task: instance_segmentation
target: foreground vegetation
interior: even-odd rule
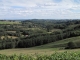
[[[8,56],[0,54],[0,60],[80,60],[80,52],[69,52],[65,51],[67,52],[60,52],[62,53],[58,52],[60,53],[57,52],[50,55],[41,55],[35,54],[35,56],[31,56],[33,55],[29,56],[31,55],[22,55],[24,54],[18,55],[14,55],[16,54],[9,56]]]

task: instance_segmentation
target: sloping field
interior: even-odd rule
[[[75,51],[73,52],[78,51],[80,51],[80,49],[67,50],[61,49],[64,47],[61,45],[66,45],[66,43],[68,43],[70,41],[79,42],[80,40],[80,36],[76,37],[75,37],[64,39],[60,41],[55,42],[44,45],[39,46],[30,48],[24,48],[10,49],[0,50],[0,54],[4,54],[8,55],[17,54],[17,55],[22,54],[27,54],[25,55],[30,54],[30,55],[41,54],[48,54],[49,55],[54,53],[55,52],[62,52],[67,51],[71,52]]]
[[[47,44],[35,47],[32,48],[41,48],[39,49],[48,48],[59,48],[64,47],[68,44],[67,43],[72,41],[75,42],[80,42],[80,36],[76,36],[78,37],[74,37],[65,39],[58,41]]]

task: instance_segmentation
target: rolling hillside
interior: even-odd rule
[[[78,37],[74,37],[65,39],[58,41],[47,44],[35,47],[32,48],[36,48],[41,49],[46,48],[57,48],[66,47],[68,42],[72,42],[70,41],[76,42],[80,42],[80,36],[76,36]]]
[[[24,48],[10,49],[0,50],[0,54],[4,54],[8,55],[17,54],[17,55],[22,54],[30,54],[35,55],[36,53],[41,54],[51,54],[55,52],[55,51],[59,52],[70,51],[68,52],[75,51],[79,51],[80,49],[76,49],[70,50],[71,49],[67,50],[63,49],[64,47],[64,45],[65,47],[67,43],[71,41],[76,42],[80,42],[80,36],[76,37],[75,37],[64,39],[63,40],[51,43],[39,46],[28,48]]]

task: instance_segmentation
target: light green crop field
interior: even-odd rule
[[[31,48],[17,48],[17,49],[5,49],[5,50],[0,50],[0,54],[5,54],[5,55],[13,55],[13,54],[16,54],[19,55],[19,54],[25,54],[26,55],[28,54],[28,55],[35,55],[35,54],[46,54],[49,55],[55,53],[55,52],[64,52],[64,51],[68,51],[68,52],[79,52],[80,51],[80,49],[72,49],[71,51],[69,48],[68,50],[63,49],[64,47],[62,45],[64,45],[67,44],[69,41],[79,42],[80,41],[80,36],[77,37],[68,38],[60,41],[54,42],[53,43],[45,44],[46,45],[36,46],[36,47],[31,47]],[[61,46],[60,46],[61,45]]]
[[[20,24],[20,22],[18,21],[13,22],[11,21],[12,22],[8,21],[0,21],[0,24]]]
[[[13,36],[8,36],[6,37],[14,39],[15,39],[19,37]],[[5,37],[6,36],[1,36],[1,39],[4,39]]]

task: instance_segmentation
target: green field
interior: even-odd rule
[[[0,24],[20,24],[20,22],[18,21],[12,22],[14,21],[0,21]]]
[[[78,51],[80,50],[80,49],[74,49],[72,50],[68,49],[70,50],[65,50],[64,47],[68,42],[72,41],[76,42],[80,41],[80,36],[76,37],[75,37],[64,39],[63,40],[51,43],[39,46],[28,48],[24,48],[10,49],[0,50],[0,54],[12,55],[15,54],[20,55],[18,54],[23,54],[28,55],[26,54],[32,55],[30,54],[35,55],[35,53],[40,54],[45,54],[49,55],[54,53],[55,51],[58,52],[62,52],[67,51],[71,52],[75,51],[73,52]]]

